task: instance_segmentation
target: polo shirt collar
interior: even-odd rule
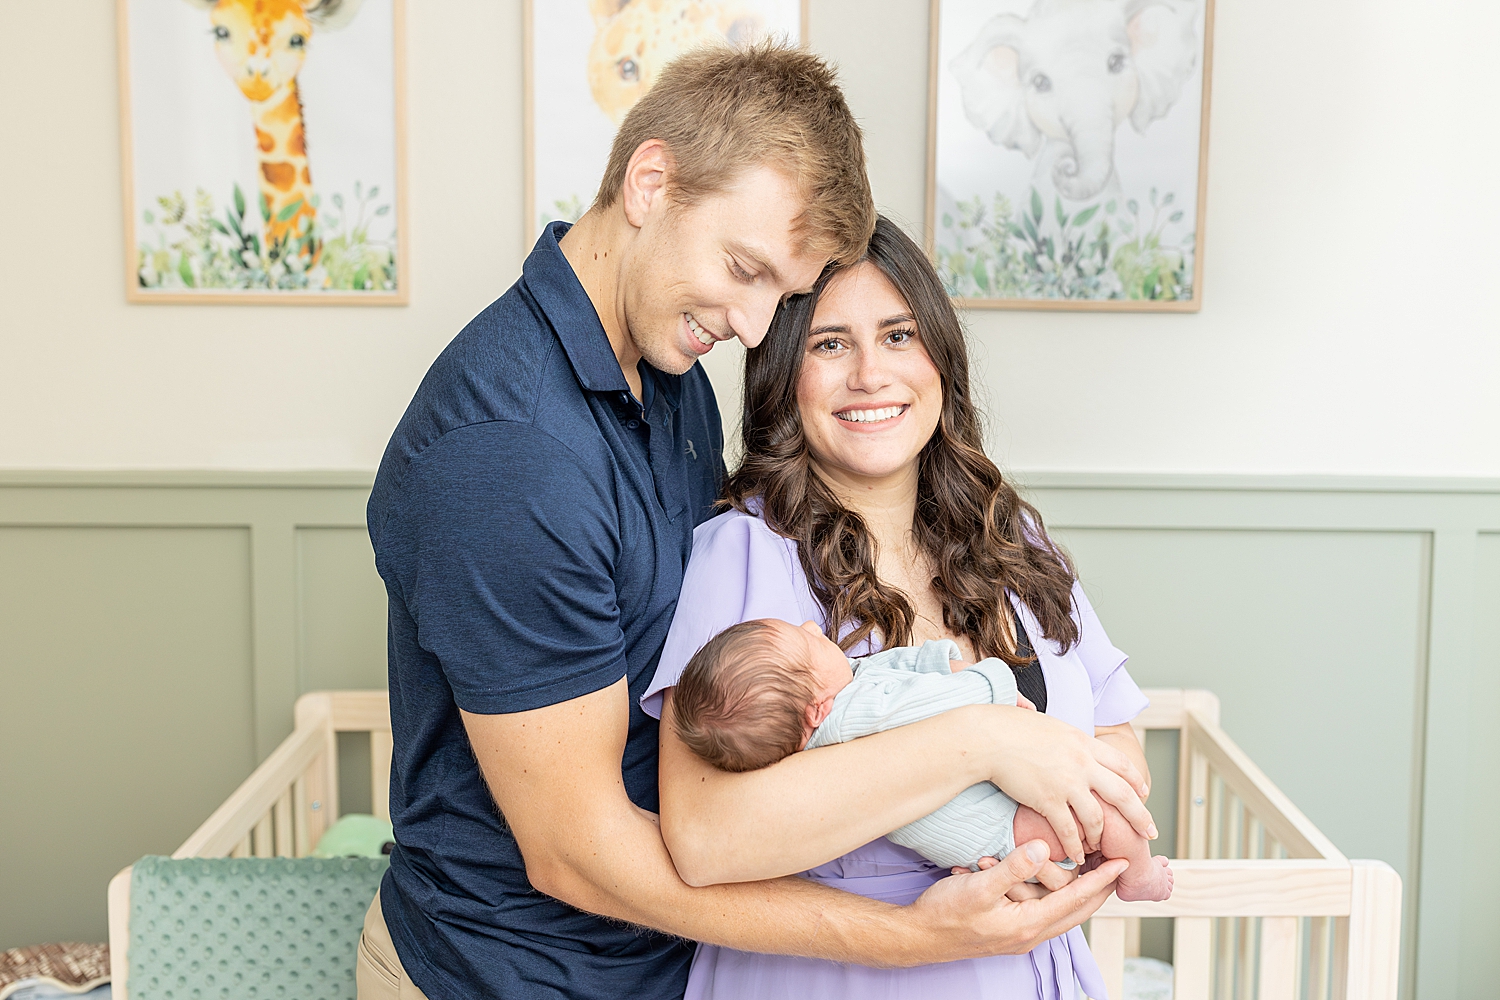
[[[558,221],[547,225],[523,266],[523,276],[527,287],[558,337],[581,384],[590,391],[608,393],[629,392],[629,387],[593,305],[558,243],[572,224]],[[652,368],[650,373],[663,400],[672,411],[679,406],[681,376],[671,375]]]

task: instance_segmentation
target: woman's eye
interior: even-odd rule
[[[833,338],[816,342],[813,348],[814,352],[821,353],[832,353],[843,346],[842,342]]]
[[[225,26],[216,26],[213,30],[214,37],[219,41],[227,41],[230,37],[230,32]]]
[[[915,331],[908,329],[899,329],[890,332],[887,338],[890,343],[897,344],[902,344],[907,343],[915,338]]]

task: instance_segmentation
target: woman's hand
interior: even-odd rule
[[[1001,762],[989,779],[1017,801],[1036,810],[1052,825],[1069,857],[1081,864],[1087,852],[1098,848],[1105,815],[1095,795],[1115,806],[1138,833],[1150,840],[1157,837],[1156,825],[1141,801],[1150,786],[1128,754],[1102,740],[1098,740],[1057,719],[1034,712],[1002,706],[974,706],[981,711],[1004,713],[1004,725],[995,728],[1003,750],[995,759]]]

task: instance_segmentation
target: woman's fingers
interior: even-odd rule
[[[1149,792],[1149,788],[1143,776],[1135,764],[1127,755],[1117,748],[1104,741],[1098,739],[1090,741],[1091,749],[1096,760],[1102,765],[1121,777],[1134,789],[1138,796],[1146,796]]]
[[[1148,839],[1156,839],[1158,832],[1150,813],[1134,790],[1116,770],[1100,759],[1100,765],[1092,776],[1093,791],[1102,799],[1114,806],[1139,834]],[[1128,764],[1128,759],[1117,750],[1098,740],[1093,740],[1094,745],[1103,750],[1096,750],[1096,759],[1104,752],[1115,755]]]
[[[1092,790],[1074,800],[1070,800],[1069,804],[1077,817],[1083,842],[1084,852],[1071,858],[1082,865],[1086,853],[1096,850],[1102,837],[1104,821],[1104,811]]]
[[[1081,860],[1084,853],[1080,830],[1067,800],[1062,799],[1032,805],[1032,807],[1044,817],[1057,835],[1062,847],[1069,857],[1075,860]]]

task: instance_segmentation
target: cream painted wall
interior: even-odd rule
[[[1500,9],[1452,0],[1424,4],[1219,0],[1203,311],[1193,316],[981,312],[969,318],[994,420],[994,450],[1008,465],[1028,469],[1500,475],[1500,337],[1492,314],[1500,213],[1492,196],[1500,83],[1489,70]],[[522,257],[520,4],[514,0],[409,0],[411,306],[403,309],[128,306],[123,302],[114,3],[91,0],[79,5],[5,3],[9,37],[31,39],[0,60],[0,190],[6,191],[0,250],[0,468],[371,468],[427,364],[462,324],[513,281]],[[866,125],[872,177],[881,207],[916,230],[924,216],[927,3],[915,0],[837,0],[811,0],[811,43],[842,65],[849,100]],[[732,397],[735,357],[725,349],[711,366],[728,404]]]

